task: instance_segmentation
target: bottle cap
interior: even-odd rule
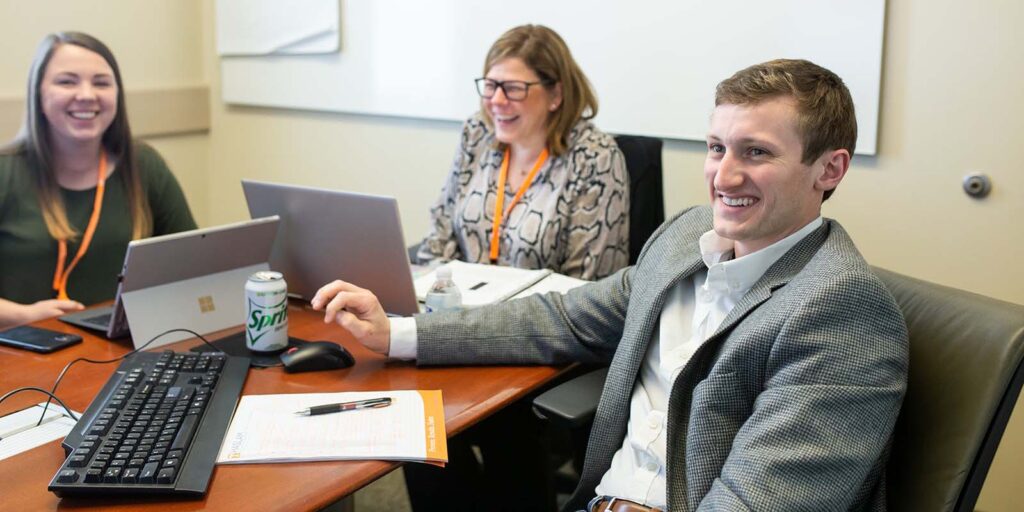
[[[447,266],[441,266],[436,271],[436,275],[437,279],[441,279],[450,280],[452,277],[452,269]]]

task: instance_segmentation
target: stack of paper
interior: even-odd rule
[[[0,418],[0,460],[4,459],[17,454],[66,436],[72,429],[76,423],[60,405],[52,404],[44,410],[45,402]],[[42,417],[42,424],[37,425]],[[77,417],[82,413],[75,412]]]
[[[550,292],[557,292],[563,294],[572,289],[590,283],[588,281],[556,273],[552,273],[537,283],[512,297],[514,299],[525,297],[534,294],[544,294]]]
[[[535,270],[493,265],[469,263],[453,260],[441,266],[452,268],[452,278],[461,293],[463,306],[472,307],[501,302],[513,297],[545,280],[554,273],[549,269]],[[418,299],[423,300],[436,278],[436,269],[415,279],[415,287]],[[574,279],[564,276],[559,276],[568,279]],[[575,280],[582,284],[584,281]]]
[[[216,462],[225,464],[242,463],[335,460],[395,460],[427,462],[442,466],[447,461],[446,430],[440,389],[425,391],[352,392],[330,393],[261,395],[248,395],[241,398]],[[320,405],[341,403],[389,396],[393,400],[389,407],[363,409],[311,416],[297,415],[297,411]]]

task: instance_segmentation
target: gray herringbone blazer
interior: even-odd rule
[[[668,410],[667,480],[669,510],[765,510],[798,511],[885,509],[884,467],[888,444],[906,386],[908,333],[893,298],[872,273],[839,223],[828,220],[775,263],[732,310],[714,335],[704,342],[673,383]],[[626,435],[630,396],[670,288],[704,266],[696,240],[711,227],[711,208],[698,206],[669,220],[652,236],[635,266],[562,296],[553,294],[450,315],[418,316],[418,364],[557,363],[571,361],[611,361],[610,368],[593,427],[581,481],[567,508],[581,508],[592,494]]]

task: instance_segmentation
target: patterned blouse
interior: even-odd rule
[[[506,216],[501,232],[498,264],[531,269],[549,268],[565,275],[590,280],[602,278],[627,265],[629,252],[628,212],[629,202],[628,178],[623,156],[612,137],[600,131],[589,121],[580,121],[571,131],[567,152],[557,157],[549,157],[521,199]],[[504,153],[494,148],[494,134],[477,113],[465,122],[451,172],[436,203],[430,210],[432,226],[417,255],[420,264],[439,258],[446,260],[456,259],[476,263],[488,263],[498,177]],[[506,184],[505,202],[506,208],[517,191]]]

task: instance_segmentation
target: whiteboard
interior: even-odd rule
[[[595,123],[606,132],[655,136],[670,139],[704,140],[716,84],[743,67],[775,58],[804,58],[829,68],[843,78],[853,94],[859,126],[858,153],[875,154],[881,74],[885,0],[632,0],[628,1],[544,0],[491,1],[465,0],[341,0],[341,52],[327,55],[236,57],[221,58],[222,97],[226,103],[462,121],[480,106],[472,80],[482,75],[483,58],[493,41],[508,28],[525,23],[540,23],[555,29],[565,40],[596,89],[601,107]]]
[[[337,51],[339,47],[339,0],[290,0],[283,2],[276,0],[216,0],[215,9],[218,55],[316,54]]]

